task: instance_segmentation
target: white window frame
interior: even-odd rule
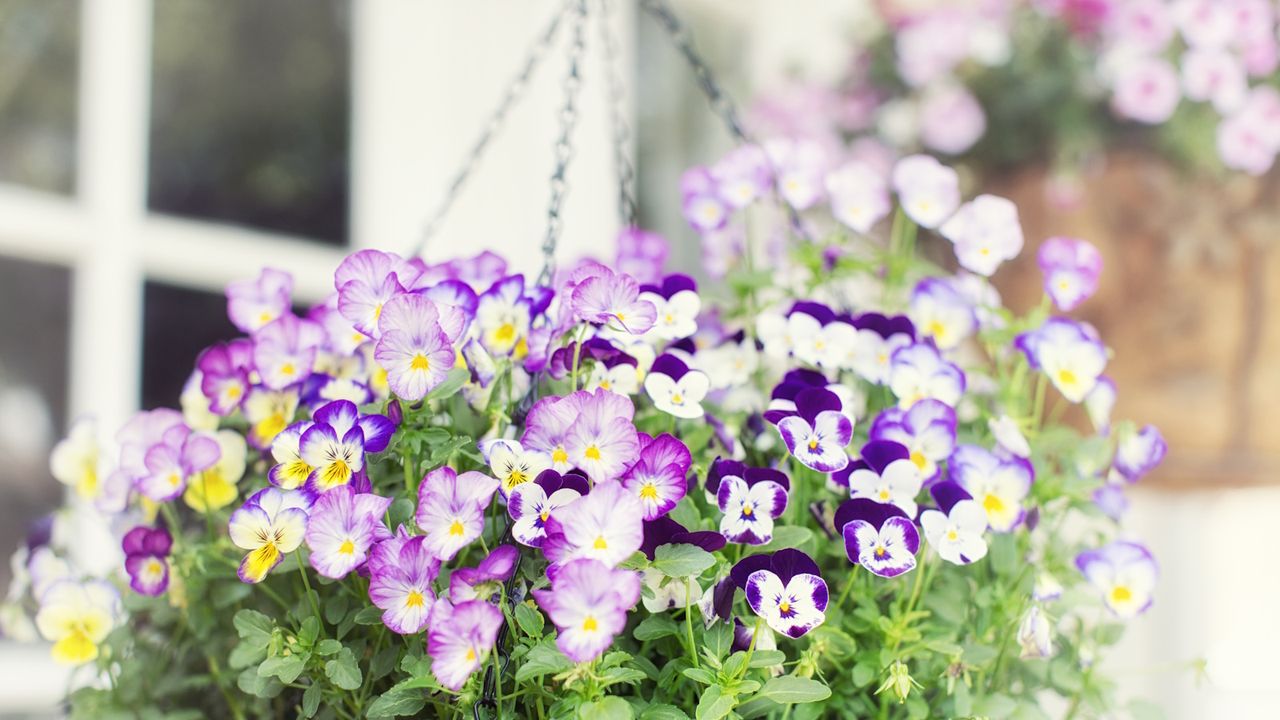
[[[81,0],[77,141],[76,194],[67,197],[0,182],[0,257],[55,264],[72,271],[68,416],[94,415],[104,430],[117,427],[140,407],[144,281],[156,280],[213,293],[269,264],[293,272],[299,301],[317,301],[332,290],[332,271],[348,252],[367,246],[408,253],[431,204],[438,198],[536,33],[561,6],[561,0],[514,3],[503,0],[476,0],[466,3],[352,0],[349,245],[335,248],[284,234],[148,212],[147,183],[153,0]],[[564,60],[554,48],[426,254],[430,260],[494,249],[510,259],[514,268],[538,268]],[[590,25],[575,159],[560,252],[561,261],[587,254],[609,257],[617,231],[615,177],[606,116],[603,55],[596,26]],[[0,674],[15,691],[0,698],[0,711],[52,710],[65,691],[68,672],[51,664],[46,649],[0,641]],[[614,31],[627,77],[632,63],[634,7],[615,0]],[[562,48],[569,29],[564,26],[555,47]]]

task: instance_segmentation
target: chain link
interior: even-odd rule
[[[568,70],[562,86],[564,101],[559,113],[560,131],[554,147],[555,167],[550,180],[551,194],[548,209],[546,233],[542,247],[544,263],[537,284],[543,286],[550,284],[555,268],[555,252],[562,229],[561,212],[564,200],[569,188],[566,178],[566,173],[575,153],[572,141],[578,118],[578,98],[582,85],[582,60],[585,49],[585,28],[587,16],[587,0],[574,0],[575,12],[570,46],[568,52]]]
[[[684,58],[695,78],[700,90],[707,99],[713,113],[719,117],[734,140],[741,144],[756,144],[744,128],[732,99],[724,92],[707,63],[694,47],[689,31],[677,17],[665,0],[640,0],[640,5],[666,32],[676,48]],[[793,231],[804,240],[812,240],[796,208],[788,202],[778,189],[776,180],[777,172],[772,159],[765,153],[766,161],[774,178],[771,187],[773,196],[786,212]]]
[[[548,52],[556,37],[563,19],[577,0],[566,0],[528,50],[521,68],[506,88],[497,106],[484,123],[480,133],[432,214],[424,225],[411,256],[421,257],[429,241],[436,233],[469,178],[484,154],[491,140],[503,126],[510,111],[524,95],[534,72]]]
[[[606,76],[615,165],[618,181],[619,218],[623,228],[635,227],[637,223],[637,204],[635,194],[635,172],[630,160],[630,129],[625,120],[624,109],[626,99],[625,88],[621,75],[621,61],[612,25],[611,0],[600,0],[601,11],[597,18],[598,29],[606,60]]]

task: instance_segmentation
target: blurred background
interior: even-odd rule
[[[175,404],[197,351],[235,333],[225,316],[224,285],[269,265],[293,271],[302,303],[323,297],[340,257],[362,246],[407,253],[534,37],[558,9],[559,0],[270,0],[0,0],[0,457],[0,548],[15,548],[29,520],[56,507],[62,490],[47,471],[47,453],[75,417],[91,413],[108,429],[137,409]],[[1160,425],[1171,447],[1168,461],[1133,494],[1129,526],[1155,549],[1164,569],[1156,607],[1134,623],[1122,655],[1107,668],[1132,696],[1149,698],[1171,718],[1274,718],[1279,705],[1280,585],[1268,530],[1280,514],[1280,426],[1270,415],[1280,395],[1280,254],[1273,249],[1279,232],[1261,208],[1275,207],[1275,190],[1208,188],[1122,146],[1103,177],[1091,179],[1071,208],[1045,199],[1046,165],[1032,161],[988,175],[982,184],[1018,202],[1030,248],[1052,234],[1076,234],[1100,245],[1108,262],[1102,291],[1083,310],[1118,354],[1110,370],[1121,388],[1118,415]],[[700,252],[681,216],[678,177],[687,166],[719,157],[731,144],[666,35],[628,1],[614,0],[626,116],[632,131],[641,223],[673,240],[677,266],[692,267]],[[870,0],[680,0],[674,3],[733,97],[745,100],[797,82],[838,83],[870,15]],[[564,61],[553,50],[426,251],[430,259],[494,249],[519,262],[535,262],[544,228]],[[561,254],[608,257],[618,222],[603,50],[591,36]],[[0,642],[0,717],[46,713],[65,689],[66,678],[46,663],[46,650]],[[1000,273],[1011,300],[1040,282],[1031,263]],[[1190,668],[1199,657],[1207,661],[1208,679],[1200,682]],[[1207,210],[1186,220],[1188,204]]]

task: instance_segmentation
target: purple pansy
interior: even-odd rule
[[[1117,389],[1113,380],[1104,375],[1098,377],[1097,382],[1094,387],[1085,397],[1083,403],[1092,424],[1097,432],[1105,435],[1110,431],[1111,414],[1117,400]]]
[[[287,427],[276,435],[270,446],[271,454],[275,463],[268,472],[268,480],[274,485],[286,490],[296,489],[306,484],[314,469],[302,459],[300,448],[302,434],[312,425],[312,421],[301,421]]]
[[[243,332],[252,334],[290,311],[293,286],[292,274],[271,268],[263,268],[257,279],[230,282],[226,288],[227,308],[228,316],[233,324]]]
[[[913,344],[915,336],[915,327],[906,316],[888,317],[878,313],[867,313],[852,319],[852,324],[856,331],[856,336],[847,358],[845,365],[867,381],[879,385],[888,384],[892,356],[898,349]]]
[[[428,472],[419,488],[415,521],[425,537],[425,550],[446,563],[463,548],[480,537],[484,528],[484,514],[499,486],[499,481],[475,470],[458,474],[452,467],[444,466]]]
[[[710,381],[705,372],[690,369],[686,363],[673,353],[665,353],[655,360],[644,380],[644,387],[656,408],[678,418],[695,419],[703,416],[704,412],[701,403],[710,388]]]
[[[969,564],[981,559],[987,554],[987,544],[983,536],[988,524],[986,514],[981,506],[955,481],[944,481],[931,488],[931,493],[939,508],[924,510],[920,515],[920,524],[926,538],[944,560],[959,565]]]
[[[597,265],[592,270],[591,274],[576,284],[572,292],[571,306],[577,319],[606,326],[615,323],[625,331],[636,335],[643,334],[653,327],[656,317],[656,309],[650,301],[640,299],[639,284],[630,276],[615,272],[603,266]]]
[[[421,400],[431,390],[441,384],[455,365],[456,355],[453,344],[461,335],[463,323],[462,313],[452,306],[440,305],[420,295],[398,295],[381,308],[378,323],[381,334],[374,351],[374,358],[387,374],[387,383],[396,395],[410,402]]]
[[[1129,509],[1129,502],[1122,483],[1107,482],[1095,490],[1091,495],[1091,499],[1095,506],[1106,516],[1116,522],[1120,522]]]
[[[519,550],[514,545],[498,545],[475,567],[456,568],[450,576],[449,597],[454,604],[476,599],[488,602],[497,602],[502,593],[502,584],[513,576],[519,556]]]
[[[1083,240],[1067,237],[1051,237],[1038,248],[1037,260],[1044,277],[1044,290],[1058,309],[1064,312],[1071,311],[1096,292],[1103,263],[1101,254],[1093,244]]]
[[[289,314],[282,315],[253,334],[253,364],[267,388],[278,390],[306,380],[313,371],[318,351],[328,338],[321,324]]]
[[[531,591],[539,606],[545,610],[558,631],[556,645],[570,660],[580,663],[596,659],[611,645],[615,636],[625,628],[627,612],[638,603],[641,593],[640,577],[635,571],[615,569],[597,560],[583,558],[566,562],[556,574],[549,589]]]
[[[910,317],[922,339],[931,339],[938,348],[944,350],[954,348],[974,333],[977,327],[977,318],[972,306],[951,281],[943,278],[930,277],[922,280],[913,289],[910,302]]]
[[[884,409],[873,421],[870,431],[870,439],[893,441],[906,447],[911,460],[919,469],[926,483],[936,479],[940,473],[939,463],[949,457],[955,447],[957,423],[957,417],[952,407],[938,400],[926,399],[915,403],[907,410],[893,406]]]
[[[158,596],[164,593],[169,583],[169,567],[167,559],[172,545],[172,538],[166,528],[140,526],[132,529],[123,538],[122,549],[125,556],[125,567],[130,577],[130,587],[141,595]]]
[[[959,264],[966,269],[983,276],[990,277],[1002,262],[1015,258],[1022,250],[1024,239],[1016,207],[1009,199],[986,194],[982,194],[965,204],[946,222],[939,227],[939,233],[952,242]]]
[[[509,497],[511,491],[523,484],[534,481],[544,470],[549,469],[552,463],[549,454],[538,450],[526,449],[516,440],[498,439],[481,443],[482,450],[493,474],[500,482],[499,491],[504,498]]]
[[[732,210],[719,194],[716,180],[706,167],[695,167],[685,171],[681,178],[682,210],[686,221],[697,231],[703,234],[724,228]]]
[[[961,201],[958,175],[953,169],[926,155],[911,155],[898,161],[892,171],[891,184],[898,197],[903,211],[920,226],[934,229],[955,212]]]
[[[1146,425],[1138,431],[1126,433],[1120,438],[1113,463],[1116,470],[1130,482],[1135,482],[1155,468],[1162,462],[1167,452],[1167,444],[1158,429],[1152,425]]]
[[[155,502],[166,502],[179,496],[185,490],[190,479],[198,473],[214,466],[220,457],[221,451],[217,441],[206,435],[192,432],[185,424],[177,424],[165,431],[159,443],[152,446],[146,451],[144,459],[145,473],[137,481],[137,490]]]
[[[539,450],[548,454],[552,460],[552,468],[561,473],[566,472],[574,467],[567,450],[567,441],[569,433],[578,417],[580,399],[572,395],[561,397],[555,396],[540,398],[533,406],[526,417],[524,432],[520,440],[523,448]]]
[[[518,360],[528,353],[528,340],[533,318],[536,314],[532,299],[525,295],[525,278],[521,275],[511,275],[498,280],[479,297],[476,312],[476,324],[481,345],[493,356],[516,356]]]
[[[690,531],[681,524],[667,516],[663,516],[654,520],[645,522],[643,528],[643,540],[640,551],[652,561],[659,546],[670,544],[684,544],[697,546],[708,552],[715,552],[727,545],[723,534],[712,531]]]
[[[1115,541],[1101,548],[1080,553],[1075,560],[1076,566],[1089,582],[1101,593],[1104,604],[1116,615],[1123,618],[1134,617],[1150,607],[1158,574],[1158,569],[1155,559],[1146,547],[1138,543],[1126,541]]]
[[[513,521],[512,536],[522,544],[533,547],[541,547],[546,536],[546,523],[556,509],[569,504],[588,492],[589,486],[587,478],[581,475],[570,473],[562,474],[550,469],[541,472],[534,482],[521,484],[513,489],[508,496],[508,512]]]
[[[725,472],[739,469],[722,465],[718,469],[716,501],[723,515],[719,526],[721,534],[731,542],[759,545],[767,543],[772,539],[774,522],[785,510],[788,503],[789,479],[781,471],[763,468],[742,468],[740,476]]]
[[[339,580],[365,563],[373,546],[392,537],[392,532],[383,524],[383,517],[392,503],[392,498],[365,493],[358,493],[348,485],[336,488],[320,496],[311,509],[304,538],[311,551],[309,558],[311,564],[322,576]]]
[[[905,409],[912,407],[917,401],[933,398],[954,408],[966,388],[965,376],[960,368],[944,359],[934,344],[926,341],[913,344],[896,350],[892,356],[888,383],[893,393],[899,400],[899,406]]]
[[[622,228],[617,237],[617,249],[615,259],[615,266],[619,271],[632,276],[640,283],[655,282],[660,278],[667,259],[670,253],[670,243],[661,235],[634,227]]]
[[[335,272],[334,285],[338,293],[337,309],[339,313],[359,331],[377,340],[380,330],[380,317],[387,303],[393,298],[406,292],[421,273],[421,268],[410,265],[397,255],[373,249],[365,249],[353,253],[345,258]]]
[[[318,494],[349,483],[363,472],[365,452],[378,452],[386,448],[394,429],[389,419],[379,414],[360,415],[354,403],[344,400],[327,403],[315,412],[312,423],[299,437],[298,454],[301,461],[312,468],[307,481],[309,491]]]
[[[368,564],[370,573],[369,596],[374,605],[383,610],[382,621],[387,628],[399,634],[410,635],[421,632],[427,624],[435,598],[432,585],[440,570],[440,560],[425,547],[426,536],[411,536],[401,527],[395,536],[374,546]]]
[[[639,441],[632,419],[634,415],[634,406],[629,398],[601,389],[592,392],[579,391],[567,396],[571,406],[565,409],[576,409],[576,415],[563,438],[563,447],[568,463],[581,469],[597,484],[617,480],[638,455]],[[527,421],[526,436],[535,431],[535,419],[532,413]],[[552,451],[553,467],[559,468],[557,454]]]
[[[916,553],[919,548],[919,533],[911,519],[897,506],[856,497],[843,503],[835,514],[835,527],[842,533],[847,556],[852,563],[860,565],[877,576],[888,578],[895,577],[914,569],[916,565]]]
[[[695,281],[689,276],[682,274],[674,274],[664,277],[660,285],[641,285],[639,299],[651,303],[655,309],[655,323],[646,335],[661,340],[679,340],[693,335],[698,330],[697,319],[701,309],[701,302]]]
[[[679,440],[667,433],[654,438],[639,432],[639,460],[624,473],[621,479],[622,486],[640,500],[646,521],[654,520],[671,511],[687,493],[687,476],[693,462],[689,449]]]
[[[554,510],[545,524],[546,538],[542,547],[545,557],[555,566],[561,566],[580,557],[599,560],[609,567],[615,567],[638,550],[643,540],[643,505],[617,481],[597,485],[586,496]]]
[[[824,622],[829,598],[827,585],[813,559],[799,550],[787,549],[775,553],[749,556],[735,565],[730,573],[733,581],[744,590],[749,606],[770,628],[793,639],[801,637]]]
[[[836,475],[844,477],[836,480],[837,484],[846,485],[852,498],[865,498],[880,503],[892,504],[903,510],[910,517],[915,517],[917,510],[916,497],[924,484],[921,470],[911,459],[911,452],[903,445],[892,441],[874,440],[861,447],[860,458]]]
[[[487,602],[474,600],[453,604],[443,599],[437,601],[431,612],[431,628],[428,635],[427,654],[432,658],[431,671],[444,687],[454,691],[460,690],[475,671],[482,667],[489,653],[493,648],[503,621],[502,611]]]
[[[200,391],[209,401],[210,410],[217,415],[226,416],[238,409],[250,386],[250,373],[253,369],[253,342],[246,339],[239,339],[226,343],[221,343],[210,347],[203,351],[197,360],[197,367],[200,373]]]
[[[832,214],[841,223],[860,233],[867,234],[875,224],[886,216],[892,208],[886,181],[883,175],[864,162],[851,160],[825,177],[825,188],[829,196]]]
[[[777,428],[790,453],[805,466],[817,471],[826,473],[838,471],[846,467],[849,461],[845,448],[852,439],[853,423],[841,410],[842,404],[839,397],[829,390],[813,388],[801,391],[796,397],[797,414],[778,420]]]
[[[1024,458],[1008,455],[998,455],[981,447],[970,445],[959,445],[948,461],[951,478],[960,484],[985,511],[990,528],[997,532],[1011,532],[1023,519],[1025,514],[1023,502],[1029,493],[1034,479],[1034,469],[1030,462]]]
[[[1032,367],[1043,371],[1052,383],[1067,400],[1074,403],[1082,402],[1094,388],[1106,365],[1107,352],[1092,325],[1054,316],[1036,330],[1018,335],[1014,345],[1023,351]]]
[[[311,501],[310,496],[298,491],[287,492],[271,487],[262,490],[249,498],[241,508],[232,513],[228,523],[230,539],[237,547],[249,551],[240,565],[238,575],[244,583],[258,583],[283,560],[284,555],[296,549],[303,542]]]

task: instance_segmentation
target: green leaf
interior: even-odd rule
[[[696,708],[695,720],[718,720],[728,715],[733,709],[736,704],[736,697],[732,695],[726,695],[719,686],[713,685],[704,692]]]
[[[645,709],[640,716],[640,720],[689,720],[688,715],[684,712],[674,706],[667,704],[654,704]]]
[[[757,548],[757,552],[775,552],[782,549],[796,548],[812,539],[813,533],[810,529],[801,526],[784,525],[775,526],[773,536],[769,543]]]
[[[313,647],[320,633],[320,623],[319,618],[312,616],[305,619],[302,624],[298,634],[299,643],[304,647],[309,648]]]
[[[320,703],[322,694],[320,685],[313,682],[303,694],[301,718],[312,718],[316,713]]]
[[[367,717],[371,719],[388,718],[410,715],[415,715],[421,711],[426,704],[425,695],[420,689],[402,688],[396,686],[377,698],[367,710]]]
[[[266,658],[268,650],[267,645],[261,645],[248,641],[241,641],[231,652],[228,659],[229,666],[234,669],[241,669],[258,665]]]
[[[620,697],[614,696],[607,696],[596,702],[585,703],[579,707],[578,716],[579,720],[629,720],[634,717],[634,712],[630,704]]]
[[[685,544],[670,544],[660,546],[656,549],[653,567],[669,577],[676,578],[696,577],[715,564],[714,556],[697,546]]]
[[[382,621],[382,610],[375,606],[371,605],[360,610],[355,617],[355,622],[360,625],[365,625],[367,626],[380,624]]]
[[[857,688],[862,688],[868,686],[876,677],[876,669],[873,664],[865,662],[860,662],[855,664],[852,670],[852,679],[853,685]]]
[[[462,368],[455,368],[449,372],[448,376],[438,385],[426,394],[424,400],[429,401],[449,397],[457,393],[470,378],[470,372]]]
[[[326,662],[325,667],[326,675],[334,685],[344,690],[355,690],[361,687],[363,678],[362,673],[350,648],[344,647],[336,657]]]
[[[978,699],[974,704],[974,715],[986,716],[994,720],[1001,720],[1010,716],[1016,708],[1016,702],[1005,695],[997,693]]]
[[[697,667],[699,668],[685,668],[682,672],[683,675],[703,685],[713,685],[717,682],[715,676],[712,672],[705,668]]]
[[[324,639],[315,647],[315,653],[321,656],[328,656],[338,653],[343,647],[339,641],[332,639]]]
[[[654,640],[660,638],[679,634],[680,628],[666,613],[651,615],[637,625],[633,633],[634,637],[640,641]]]
[[[238,581],[218,584],[215,590],[211,593],[210,597],[214,607],[221,609],[231,606],[247,597],[252,592],[252,586]]]
[[[531,648],[523,663],[516,672],[516,682],[522,682],[539,675],[559,673],[572,667],[572,662],[552,644],[548,640]]]
[[[755,718],[763,717],[780,708],[778,704],[767,698],[756,696],[750,700],[736,707],[735,712],[746,720],[752,720]]]
[[[514,615],[517,624],[524,633],[536,639],[540,639],[543,635],[543,629],[545,625],[545,619],[541,612],[525,603],[520,603],[515,606]]]
[[[344,593],[335,593],[325,604],[323,611],[326,621],[333,625],[337,625],[343,620],[347,613],[348,607],[348,596]]]
[[[256,668],[248,668],[241,672],[237,679],[237,685],[239,689],[247,694],[263,698],[274,698],[282,692],[284,686],[275,677],[264,677],[259,675]]]
[[[783,676],[769,679],[757,695],[781,704],[805,703],[820,701],[830,697],[832,691],[826,685],[813,679],[790,676]]]
[[[751,668],[761,668],[779,665],[785,662],[787,656],[782,651],[774,650],[760,650],[756,649],[753,654],[749,666]]]
[[[293,655],[269,657],[259,666],[257,671],[258,675],[265,678],[274,676],[278,678],[281,682],[287,684],[295,681],[305,668],[306,662],[306,657],[302,655],[292,654]]]
[[[733,639],[733,631],[731,623],[717,623],[704,632],[704,648],[718,659],[725,657],[731,647]]]
[[[240,638],[244,641],[266,648],[270,642],[275,627],[274,622],[269,616],[255,610],[246,609],[238,611],[232,620]]]

